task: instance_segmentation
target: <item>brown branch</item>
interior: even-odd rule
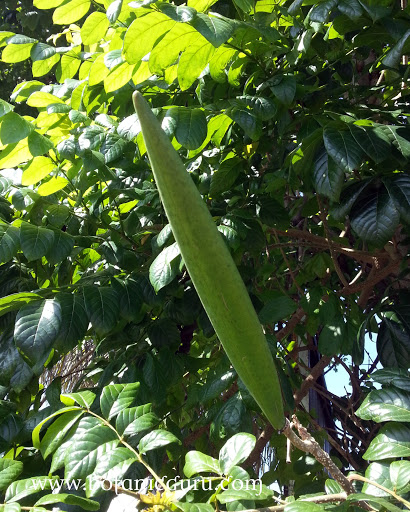
[[[292,424],[287,420],[283,433],[295,447],[306,453],[310,453],[328,472],[336,482],[338,482],[346,493],[351,494],[355,492],[352,484],[339,469],[331,459],[328,453],[325,452],[316,441],[300,423],[296,416],[292,416]],[[299,437],[293,430],[293,425],[298,429]]]
[[[293,315],[291,319],[290,319],[285,327],[275,333],[274,334],[278,341],[280,341],[288,336],[295,328],[300,322],[305,315],[305,313],[303,309],[302,308],[298,308],[296,312]]]
[[[245,463],[243,468],[249,467],[256,463],[260,461],[261,455],[265,447],[268,443],[271,437],[274,432],[274,429],[271,424],[267,424],[265,428],[260,435],[257,440],[254,448]]]
[[[310,370],[310,374],[306,377],[301,386],[301,388],[294,393],[294,397],[296,405],[300,403],[305,396],[306,396],[310,389],[323,372],[326,367],[331,361],[331,357],[323,356],[314,367]]]

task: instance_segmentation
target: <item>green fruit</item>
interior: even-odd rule
[[[273,426],[281,430],[285,423],[282,394],[276,369],[265,336],[242,279],[225,243],[196,187],[184,166],[182,161],[145,100],[139,92],[134,92],[133,99],[153,172],[163,205],[189,274],[212,324],[234,368]]]

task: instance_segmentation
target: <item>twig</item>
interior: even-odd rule
[[[397,500],[404,504],[410,511],[410,502],[406,500],[398,495],[393,491],[387,488],[380,484],[360,475],[354,474],[353,475],[349,475],[347,478],[349,481],[356,480],[364,482],[368,484],[376,487],[389,494]]]
[[[300,389],[294,393],[294,397],[296,404],[299,404],[309,391],[321,374],[322,375],[323,371],[330,362],[332,357],[323,356],[314,367],[310,370],[310,374],[306,377],[302,384]]]
[[[296,416],[292,416],[292,424],[287,420],[283,433],[295,447],[306,453],[310,453],[329,473],[341,486],[347,494],[351,494],[355,492],[352,484],[339,469],[331,459],[328,453],[325,452],[316,441],[300,423]],[[293,425],[298,429],[299,437],[293,430]]]
[[[317,496],[309,497],[298,500],[298,502],[311,502],[319,504],[320,503],[331,503],[336,502],[345,501],[347,497],[347,493],[339,493],[337,494],[333,494]],[[257,509],[247,509],[242,512],[282,512],[289,503],[286,504],[268,507],[261,508]]]

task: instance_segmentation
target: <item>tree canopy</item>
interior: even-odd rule
[[[19,65],[26,79],[14,85],[10,98],[5,86],[0,101],[0,333],[0,491],[6,512],[18,512],[21,506],[43,511],[59,503],[65,509],[106,507],[113,494],[85,486],[81,493],[50,494],[55,481],[151,477],[158,482],[183,475],[193,485],[196,475],[211,475],[212,490],[187,490],[144,499],[143,505],[190,512],[232,511],[275,505],[290,512],[330,509],[352,511],[365,506],[394,511],[408,506],[410,463],[410,328],[409,251],[410,197],[407,53],[410,49],[410,6],[395,0],[188,0],[187,4],[150,0],[8,0],[5,4],[0,35],[2,69],[17,82]],[[240,272],[274,355],[287,413],[302,438],[308,428],[320,446],[327,441],[333,461],[357,485],[352,493],[330,477],[312,456],[295,447],[287,464],[286,438],[271,427],[227,358],[191,282],[162,206],[131,98],[136,89],[147,99],[202,196]],[[327,390],[322,376],[331,368],[347,375],[352,387],[336,395]],[[245,481],[263,475],[263,491],[235,489],[234,480]],[[367,365],[366,345],[373,344],[378,356]],[[322,495],[308,504],[293,500],[315,492]],[[315,392],[316,408],[308,407],[306,397]],[[33,477],[45,487],[32,487]]]

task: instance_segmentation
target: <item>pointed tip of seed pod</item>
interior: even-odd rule
[[[138,91],[134,91],[132,97],[135,110],[137,111],[137,107],[139,102],[140,102],[143,97],[141,93]]]

